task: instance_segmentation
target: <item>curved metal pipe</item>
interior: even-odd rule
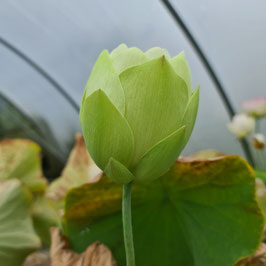
[[[236,113],[230,100],[221,82],[210,63],[203,51],[190,31],[178,13],[171,4],[168,0],[161,0],[162,2],[165,6],[174,19],[177,24],[182,30],[185,35],[190,42],[206,69],[218,92],[218,93],[222,99],[223,102],[230,117],[231,119]],[[250,148],[246,139],[241,139],[240,142],[243,150],[247,159],[252,166],[256,165],[255,164]]]
[[[42,76],[59,92],[68,102],[75,110],[78,114],[79,112],[79,106],[65,89],[52,77],[42,68],[30,58],[29,57],[6,40],[4,38],[0,37],[0,43],[19,57],[24,61],[27,63],[36,71]]]

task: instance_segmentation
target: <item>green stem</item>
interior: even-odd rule
[[[126,255],[127,266],[135,266],[134,244],[133,239],[132,227],[131,210],[131,182],[127,184],[123,185],[123,189],[122,208],[122,219],[123,223],[124,243],[125,247]]]

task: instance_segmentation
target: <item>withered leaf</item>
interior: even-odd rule
[[[116,263],[113,258],[110,250],[104,245],[98,242],[92,243],[84,252],[79,254],[71,250],[69,243],[65,237],[61,235],[60,229],[56,228],[51,228],[51,237],[52,241],[50,253],[51,262],[51,266],[116,266]]]

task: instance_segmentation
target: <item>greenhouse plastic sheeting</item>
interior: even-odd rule
[[[199,114],[192,138],[184,152],[186,154],[209,148],[217,149],[224,152],[242,154],[240,145],[228,131],[226,125],[229,121],[229,116],[221,100],[202,63],[179,27],[167,11],[162,2],[153,0],[118,1],[54,0],[39,1],[31,0],[12,0],[0,2],[0,36],[22,52],[42,68],[64,88],[77,104],[81,102],[82,93],[92,67],[100,52],[104,49],[111,50],[122,42],[146,50],[153,46],[158,46],[168,49],[172,56],[185,49],[192,73],[194,88],[199,82],[201,86]],[[266,44],[265,30],[266,20],[266,2],[261,0],[254,1],[244,0],[231,1],[189,0],[171,1],[196,38],[213,65],[224,85],[236,109],[240,108],[241,101],[265,94]],[[31,117],[44,119],[49,125],[63,150],[72,139],[74,132],[80,131],[78,113],[60,93],[41,75],[13,52],[0,45],[0,92],[21,108]]]

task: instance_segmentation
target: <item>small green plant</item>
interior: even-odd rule
[[[178,170],[169,170],[176,160],[188,141],[193,129],[197,113],[199,97],[199,88],[193,92],[190,71],[184,53],[171,58],[166,50],[156,47],[144,53],[136,47],[129,48],[123,43],[109,54],[107,50],[103,51],[95,64],[85,89],[80,110],[80,120],[85,141],[88,151],[99,168],[116,183],[123,185],[122,197],[119,185],[115,186],[104,179],[94,184],[73,191],[68,194],[65,207],[65,232],[78,252],[84,249],[83,244],[97,239],[110,246],[122,265],[135,266],[135,247],[137,251],[137,265],[195,265],[221,265],[229,265],[241,256],[246,255],[252,246],[256,245],[261,231],[262,219],[256,201],[249,200],[250,207],[256,212],[255,216],[248,214],[248,218],[257,228],[252,241],[242,249],[238,247],[229,253],[224,261],[212,258],[219,248],[226,251],[226,240],[219,234],[222,247],[216,244],[205,224],[215,222],[211,226],[216,233],[215,220],[218,224],[220,210],[226,217],[230,217],[235,213],[239,213],[238,222],[242,223],[245,219],[246,211],[237,210],[234,197],[241,201],[234,193],[247,193],[253,200],[254,184],[250,179],[250,174],[246,166],[236,158],[227,160],[213,168],[207,164],[198,169],[200,176],[191,169],[177,174]],[[118,227],[119,200],[122,200],[122,218],[124,242],[126,256],[124,260],[119,243],[121,243]],[[220,233],[234,235],[239,238],[239,229],[235,229],[233,220],[222,219],[224,224]],[[93,201],[85,212],[80,213],[79,199],[85,205],[85,198]],[[133,216],[136,220],[132,228],[131,205],[131,187],[134,193],[134,203]],[[205,231],[212,248],[204,247],[204,237],[198,232]],[[199,203],[209,205],[207,198],[211,201],[212,209],[201,207]],[[173,249],[166,243],[160,244],[164,237],[173,245]],[[236,172],[232,177],[230,172],[223,176],[226,172],[224,167]],[[114,230],[116,235],[101,233],[106,230]],[[133,232],[138,244],[134,246]],[[93,209],[94,202],[100,213]],[[181,255],[174,252],[176,248],[180,250]],[[97,203],[92,200],[93,196],[97,196]],[[229,205],[224,209],[219,204]],[[182,242],[186,243],[187,248],[181,246]],[[206,252],[204,259],[200,252]],[[198,189],[191,191],[190,186]],[[209,180],[214,173],[213,181]],[[196,218],[191,212],[197,213]],[[188,257],[192,252],[194,257]],[[229,202],[223,200],[228,197]],[[119,251],[113,249],[115,245]],[[86,193],[87,188],[91,194]],[[195,224],[200,224],[201,229]],[[237,190],[231,190],[231,186]],[[244,190],[242,185],[247,186]]]
[[[166,50],[156,47],[151,49],[144,53],[136,47],[129,48],[123,43],[109,54],[107,50],[103,51],[95,64],[85,90],[80,111],[80,119],[85,140],[88,150],[96,164],[110,177],[116,182],[123,184],[122,210],[123,214],[124,238],[128,266],[135,266],[135,261],[131,219],[131,182],[150,182],[165,174],[177,158],[189,139],[195,122],[198,107],[199,89],[192,93],[190,70],[183,52],[172,59]]]

